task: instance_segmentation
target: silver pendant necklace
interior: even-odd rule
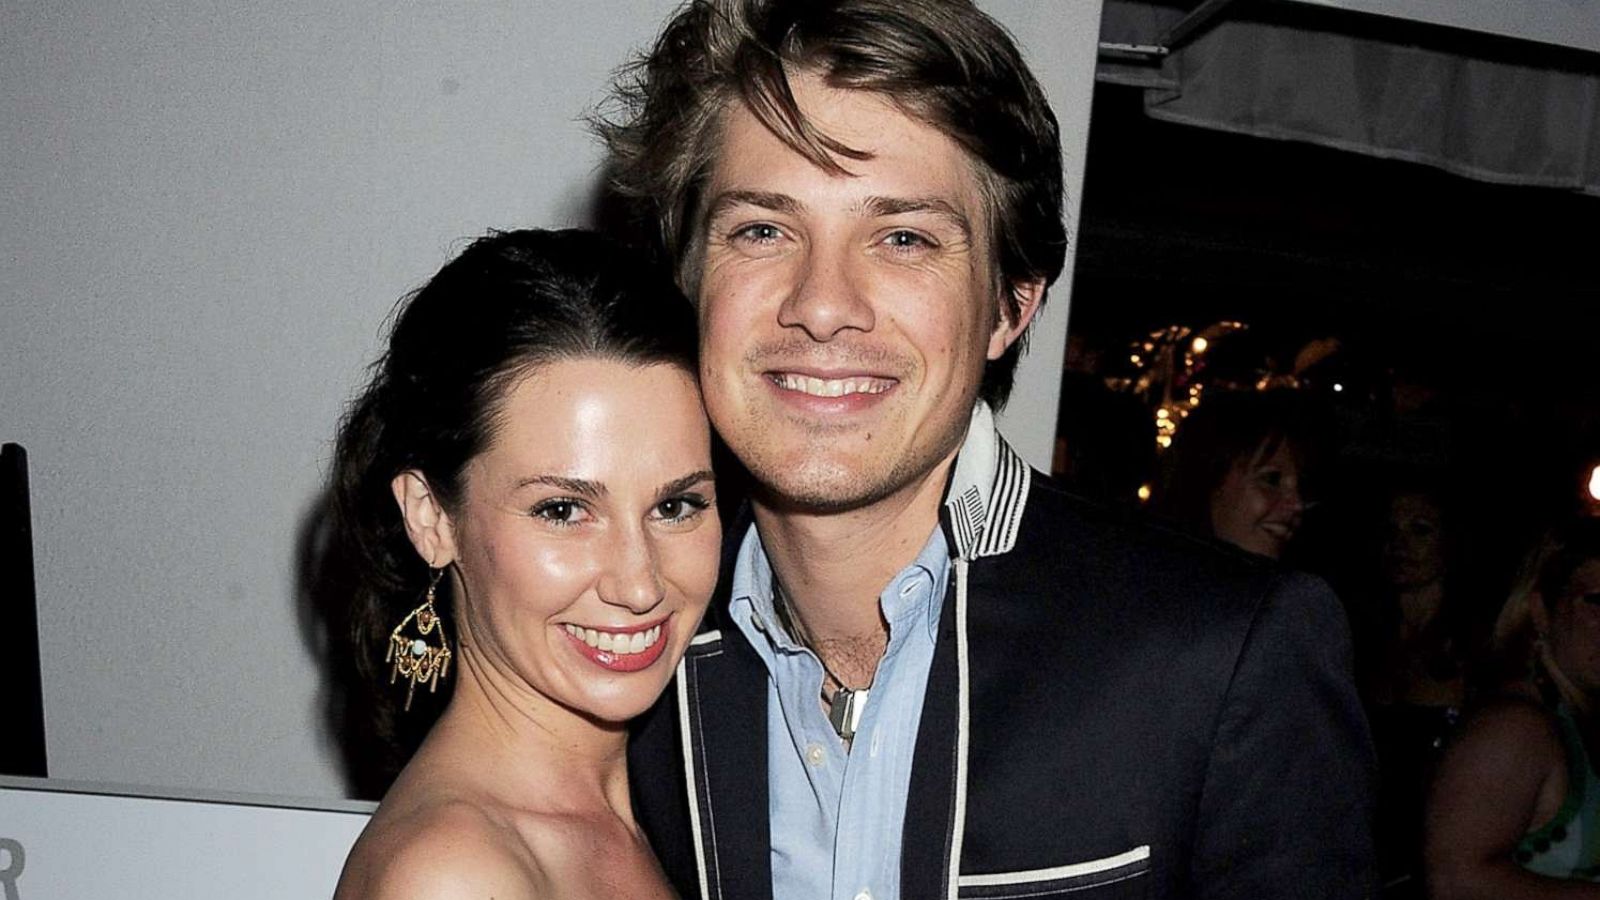
[[[829,722],[840,738],[848,744],[858,730],[871,688],[850,689],[829,667],[811,645],[790,602],[774,578],[773,586],[776,611],[782,625],[793,639],[810,650],[821,666],[826,677],[821,692],[821,698],[828,708]],[[826,680],[831,680],[838,688],[829,694]]]

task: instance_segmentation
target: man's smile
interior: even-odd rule
[[[897,382],[893,379],[870,376],[855,376],[827,378],[792,372],[767,372],[766,376],[773,384],[783,389],[817,397],[832,398],[855,394],[881,394],[893,388]]]

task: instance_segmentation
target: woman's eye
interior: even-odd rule
[[[655,509],[655,513],[658,518],[670,522],[684,521],[692,518],[709,507],[709,502],[703,497],[686,495],[679,497],[670,498],[659,503]]]
[[[1264,486],[1271,488],[1276,488],[1281,485],[1283,476],[1281,472],[1274,470],[1265,470],[1257,474],[1257,481]]]
[[[532,510],[533,517],[559,524],[573,524],[581,511],[579,504],[571,500],[557,500],[544,501]]]

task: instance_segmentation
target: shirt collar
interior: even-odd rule
[[[956,460],[941,510],[941,522],[947,533],[951,553],[966,560],[1009,552],[1015,544],[1031,481],[1031,469],[1000,435],[994,424],[993,414],[988,405],[980,401],[973,409],[966,438]]]
[[[951,555],[944,529],[935,527],[915,559],[892,579],[879,599],[892,630],[918,612],[936,627],[942,605]],[[741,541],[731,582],[731,609],[736,621],[747,619],[756,630],[766,635],[776,649],[795,652],[803,649],[779,624],[775,605],[774,576],[757,529],[752,524]],[[910,588],[912,595],[917,595],[919,582],[927,587],[917,607],[898,603],[903,589]]]
[[[930,603],[941,604],[947,566],[941,562],[955,556],[966,560],[1009,552],[1015,545],[1031,479],[1031,470],[998,432],[990,406],[981,401],[974,405],[964,443],[956,458],[940,513],[940,526],[925,545],[912,565],[931,574],[936,589]],[[737,555],[731,585],[732,610],[737,620],[746,616],[780,648],[797,649],[775,617],[772,570],[753,522],[744,535]],[[899,584],[904,571],[894,581]]]
[[[735,559],[730,598],[730,609],[736,622],[747,619],[752,627],[766,636],[778,649],[799,650],[799,646],[779,624],[775,607],[774,576],[757,529],[752,521],[746,532]]]

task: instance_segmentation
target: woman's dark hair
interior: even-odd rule
[[[1155,508],[1158,512],[1196,532],[1211,534],[1211,497],[1235,464],[1273,455],[1280,446],[1286,446],[1296,462],[1303,484],[1309,471],[1315,468],[1313,454],[1319,445],[1309,410],[1301,397],[1293,390],[1275,390],[1264,392],[1244,391],[1207,394],[1203,403],[1182,421],[1174,441],[1164,486]]]
[[[349,408],[339,431],[330,487],[332,526],[326,571],[341,584],[321,590],[344,603],[345,617],[330,616],[332,626],[346,634],[359,680],[348,703],[369,709],[382,767],[391,777],[411,754],[447,698],[450,681],[442,682],[437,698],[419,690],[409,714],[399,714],[404,692],[391,688],[384,658],[389,632],[419,602],[429,582],[429,568],[410,544],[390,483],[408,469],[420,471],[446,510],[460,503],[464,467],[493,441],[506,393],[524,376],[543,364],[563,359],[600,358],[638,365],[671,364],[695,373],[696,331],[692,308],[663,273],[649,274],[615,243],[589,231],[497,231],[475,241],[420,289],[400,301],[392,317],[387,350],[374,365],[370,382]],[[452,639],[457,635],[445,578],[437,608]]]

